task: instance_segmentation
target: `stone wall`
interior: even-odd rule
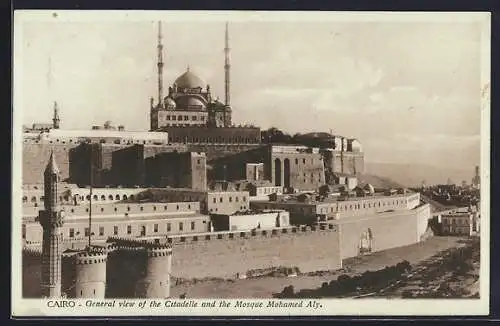
[[[430,210],[428,205],[424,205],[413,210],[374,214],[370,216],[348,217],[341,219],[337,221],[340,229],[342,259],[348,258],[356,256],[360,253],[360,245],[366,235],[370,234],[371,239],[364,239],[370,241],[371,252],[379,251],[401,246],[405,246],[417,243],[421,241],[421,237],[427,228],[427,222],[430,217]]]
[[[49,159],[51,151],[53,150],[57,164],[60,170],[61,174],[60,176],[62,181],[63,181],[69,178],[69,158],[68,151],[76,145],[73,144],[51,144],[50,146],[46,144],[24,143],[23,146],[22,158],[23,166],[23,171],[22,180],[23,184],[43,184],[43,172]]]
[[[208,240],[205,235],[174,238],[173,249],[172,272],[173,277],[190,278],[200,278],[209,277],[232,278],[239,274],[245,274],[248,270],[276,267],[298,267],[301,272],[310,272],[320,270],[333,270],[341,268],[340,247],[340,237],[336,227],[332,225],[332,229],[326,228],[325,230],[306,228],[290,228],[252,232],[242,232],[211,234]]]

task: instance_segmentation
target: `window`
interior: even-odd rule
[[[155,233],[158,232],[158,224],[154,224],[154,231]]]
[[[246,200],[246,197],[244,195],[242,198],[243,202],[247,201]]]
[[[114,233],[113,231],[114,235],[118,235],[118,226],[114,226]]]
[[[223,201],[223,197],[220,197],[219,202],[222,203]]]
[[[166,120],[170,120],[171,116],[170,118],[170,115],[167,115],[166,118]]]
[[[192,116],[192,121],[196,121],[197,119],[197,117],[196,116]]]
[[[141,226],[141,230],[140,234],[141,236],[145,236],[146,234],[146,226],[142,225],[144,226]]]
[[[216,198],[213,198],[213,203],[216,203]]]
[[[232,202],[232,197],[230,196],[229,198],[229,202]]]
[[[183,222],[179,222],[179,231],[183,231]]]
[[[304,157],[303,159],[303,164],[305,164],[306,163],[306,159]]]
[[[24,223],[22,226],[22,238],[25,239],[26,239],[26,226]]]
[[[201,121],[205,121],[205,116],[201,116]]]
[[[195,223],[193,220],[191,223],[191,230],[195,230]]]
[[[239,198],[237,195],[235,198],[236,203],[237,202],[239,202]]]
[[[99,230],[99,235],[102,236],[104,235],[104,227],[100,227]]]
[[[189,116],[184,116],[184,121],[188,121],[189,120]]]
[[[178,121],[182,121],[182,115],[179,115],[177,118]]]
[[[84,229],[84,233],[86,237],[88,237],[90,233],[89,228],[88,227]]]
[[[298,159],[296,157],[295,162],[295,164],[298,165]]]
[[[131,225],[128,225],[127,228],[127,234],[131,234],[132,233],[132,229]]]
[[[176,121],[177,116],[176,118],[176,116],[172,116],[172,120],[175,121]]]
[[[171,223],[167,223],[167,232],[170,232],[171,230]]]

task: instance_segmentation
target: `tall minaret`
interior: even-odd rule
[[[224,67],[225,71],[225,102],[226,106],[230,106],[230,58],[229,37],[228,24],[226,21],[225,32],[225,46],[224,50],[225,54],[225,63]]]
[[[55,161],[54,153],[52,152],[44,173],[44,210],[39,211],[39,220],[43,230],[42,259],[41,281],[42,295],[46,297],[61,297],[61,287],[62,279],[61,275],[62,243],[63,234],[62,233],[62,227],[64,223],[64,210],[59,210],[58,197],[59,170]]]
[[[158,55],[158,60],[157,64],[158,70],[158,106],[162,106],[163,100],[163,64],[164,66],[163,59],[163,53],[162,36],[161,21],[159,21],[158,24],[158,43],[157,47]]]
[[[59,129],[60,125],[60,120],[58,111],[58,107],[57,102],[54,102],[54,106],[53,121],[53,128],[55,129]]]

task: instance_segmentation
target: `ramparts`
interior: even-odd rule
[[[316,227],[290,227],[240,232],[222,232],[204,233],[185,236],[169,236],[168,241],[172,244],[175,257],[172,263],[172,275],[181,278],[201,278],[208,277],[233,278],[239,275],[245,275],[249,270],[273,267],[298,267],[301,272],[308,272],[322,270],[334,270],[342,267],[340,252],[340,236],[336,225],[324,225]]]

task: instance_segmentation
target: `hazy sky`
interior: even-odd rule
[[[264,129],[273,125],[291,133],[330,130],[337,134],[358,138],[364,146],[367,161],[403,163],[414,162],[468,168],[479,163],[480,129],[480,52],[481,32],[479,22],[356,22],[230,21],[231,55],[231,96],[234,123],[253,123]],[[127,130],[146,130],[149,126],[149,97],[157,97],[156,52],[157,23],[153,21],[133,22],[100,19],[92,22],[61,22],[56,18],[52,21],[24,22],[19,32],[22,38],[21,55],[16,63],[22,67],[18,82],[23,94],[23,106],[14,108],[23,112],[22,123],[51,122],[53,100],[59,103],[62,128],[87,129],[106,120],[125,125]],[[163,21],[164,49],[164,91],[189,65],[191,70],[209,84],[216,95],[223,99],[224,22],[204,22],[194,19],[174,22]]]

